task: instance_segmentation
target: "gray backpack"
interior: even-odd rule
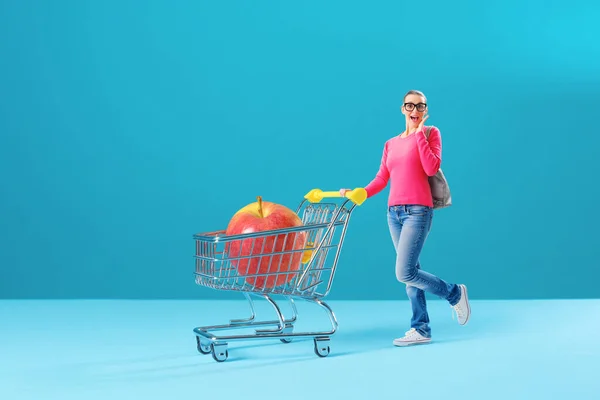
[[[452,201],[450,189],[447,181],[441,168],[441,166],[435,175],[429,177],[429,182],[433,199],[433,209],[445,208],[452,205]],[[429,126],[426,131],[426,137],[429,138],[430,130]]]

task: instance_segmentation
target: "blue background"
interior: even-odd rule
[[[423,268],[453,282],[468,283],[472,299],[576,298],[599,297],[598,197],[598,130],[594,122],[600,99],[599,5],[584,1],[410,1],[277,1],[59,1],[5,0],[0,3],[0,273],[1,298],[239,298],[194,285],[192,233],[224,228],[234,212],[259,196],[294,208],[308,190],[316,187],[326,190],[366,185],[376,173],[384,141],[402,131],[404,121],[398,107],[408,89],[422,89],[429,98],[431,122],[440,128],[443,136],[443,168],[452,186],[454,207],[436,212],[432,231],[422,257]],[[330,298],[343,299],[405,299],[404,286],[395,280],[393,247],[386,227],[387,190],[355,210]]]

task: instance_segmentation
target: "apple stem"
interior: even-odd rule
[[[262,200],[261,196],[259,196],[257,197],[258,205],[258,211],[260,218],[262,218],[264,217],[263,213],[262,204]]]

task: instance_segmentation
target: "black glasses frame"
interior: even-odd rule
[[[427,104],[425,103],[420,103],[416,104],[412,103],[404,103],[404,108],[408,111],[413,111],[415,108],[416,107],[419,112],[422,112],[426,110],[427,108]]]

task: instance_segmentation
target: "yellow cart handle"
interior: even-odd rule
[[[323,198],[336,198],[342,197],[339,191],[323,191],[319,189],[313,189],[303,197],[312,203],[316,203],[320,202]],[[349,199],[357,205],[361,205],[367,198],[367,191],[363,188],[356,188],[346,192],[345,197]]]

